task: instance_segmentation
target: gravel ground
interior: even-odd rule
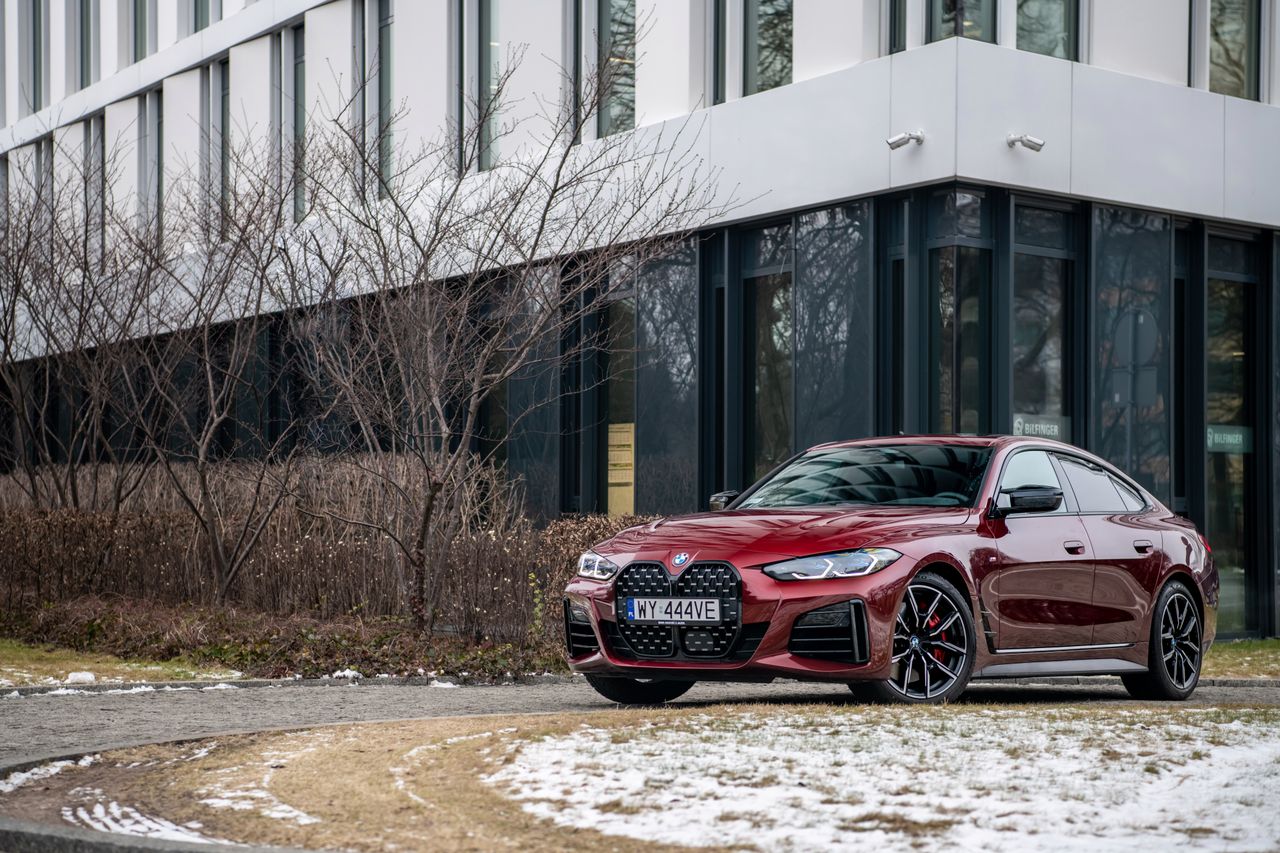
[[[118,747],[239,732],[353,722],[504,713],[545,713],[596,710],[610,705],[581,680],[514,686],[444,688],[422,685],[336,684],[322,687],[282,685],[239,687],[235,689],[164,691],[119,694],[39,695],[0,699],[0,767],[71,754],[88,753]],[[1101,679],[1081,685],[978,684],[966,696],[980,702],[1070,704],[1129,701],[1123,689],[1115,679]],[[682,698],[681,703],[846,701],[851,696],[844,686],[777,682],[766,685],[701,683]],[[1200,687],[1190,702],[1198,704],[1280,705],[1280,687]]]

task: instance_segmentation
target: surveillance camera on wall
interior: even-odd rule
[[[1011,148],[1019,144],[1032,151],[1038,152],[1045,146],[1045,140],[1039,138],[1028,134],[1010,134],[1007,139],[1007,144]]]
[[[913,141],[918,145],[923,143],[924,139],[923,131],[916,131],[899,133],[885,140],[891,150],[897,150],[907,145]]]

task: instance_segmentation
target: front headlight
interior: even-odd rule
[[[859,550],[800,558],[777,563],[764,567],[764,573],[778,580],[808,580],[858,577],[868,575],[887,567],[902,556],[899,552],[886,548],[866,548]]]
[[[608,559],[592,551],[588,551],[581,555],[578,562],[578,575],[584,577],[602,581],[611,579],[618,571],[619,567]]]

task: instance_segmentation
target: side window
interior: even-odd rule
[[[1144,509],[1146,505],[1145,501],[1140,494],[1122,481],[1112,476],[1111,480],[1125,506],[1126,510],[1132,512],[1137,512]]]
[[[1127,508],[1110,475],[1100,469],[1078,460],[1067,457],[1059,457],[1064,472],[1074,492],[1079,511],[1083,513],[1100,512],[1126,512]]]
[[[1020,452],[1011,457],[1004,470],[996,500],[998,506],[1009,507],[1009,497],[1004,491],[1029,486],[1040,486],[1061,489],[1061,484],[1047,452],[1034,450]],[[1065,503],[1054,512],[1066,512]]]

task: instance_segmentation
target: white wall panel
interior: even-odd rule
[[[187,12],[180,7],[189,0],[160,0],[157,5],[156,24],[157,50],[163,50],[177,42],[181,38],[187,35],[184,28],[190,23],[187,19]]]
[[[1081,195],[1217,217],[1223,216],[1224,97],[1113,73],[1079,64],[1074,69],[1072,103],[1072,191]]]
[[[191,197],[196,191],[202,178],[203,159],[206,145],[205,132],[201,125],[202,71],[198,68],[167,78],[163,90],[165,191],[167,204],[180,206],[184,197]],[[175,220],[172,214],[168,221]]]
[[[1225,116],[1225,217],[1244,222],[1280,226],[1280,108],[1224,96]]]
[[[100,77],[105,79],[116,73],[122,65],[121,48],[121,29],[128,19],[122,15],[122,3],[117,0],[99,0],[99,25]]]
[[[919,49],[897,53],[885,60],[891,67],[892,103],[890,125],[877,142],[887,150],[883,139],[896,133],[923,130],[926,141],[921,146],[914,143],[891,153],[891,186],[898,187],[934,181],[953,176],[956,172],[956,98],[957,44],[962,40],[953,38]]]
[[[272,107],[273,101],[272,36],[265,36],[234,47],[230,53],[230,113],[233,139],[236,145],[265,152],[273,125]],[[306,36],[310,42],[310,30]]]
[[[447,124],[456,95],[451,63],[455,61],[450,42],[450,4],[445,2],[402,2],[395,3],[395,18],[392,34],[392,96],[398,118],[395,134],[397,150],[404,156],[411,156],[419,151],[424,143],[433,147],[439,142]]]
[[[545,146],[549,131],[559,105],[559,94],[562,90],[565,57],[562,40],[564,29],[564,4],[559,0],[502,0],[498,3],[494,37],[499,44],[498,57],[502,74],[512,68],[500,122],[509,132],[497,144],[495,154],[499,159],[520,156],[522,151],[535,151]],[[518,65],[509,65],[518,58]]]
[[[18,39],[19,27],[17,3],[4,3],[0,10],[4,17],[3,36],[4,34],[3,71],[4,82],[3,91],[3,109],[0,109],[0,123],[7,125],[16,121],[19,114],[19,86]]]
[[[697,0],[637,0],[636,124],[649,124],[684,115],[709,103],[706,93],[707,69],[706,4]]]
[[[794,0],[793,49],[793,79],[799,81],[829,73],[880,56],[880,19],[881,3],[877,0]]]
[[[82,123],[73,123],[56,129],[53,134],[55,185],[60,193],[77,185],[83,185],[84,175],[84,127]]]
[[[1188,80],[1190,0],[1097,0],[1090,5],[1089,59],[1092,65],[1177,85],[1186,85]]]
[[[1070,191],[1072,63],[1035,54],[1013,51],[973,40],[957,40],[960,74],[957,89],[957,127],[956,154],[958,175],[1001,183],[1062,193]],[[1008,147],[1007,136],[1025,133],[1046,140],[1046,146],[1038,153],[1020,146]]]
[[[890,62],[885,58],[839,72],[722,104],[709,110],[709,154],[711,166],[722,168],[721,190],[734,193],[743,206],[731,213],[737,219],[842,199],[886,189],[890,182],[890,153],[884,141],[890,127]],[[701,129],[700,116],[694,115],[689,133]]]
[[[306,12],[305,18],[305,82],[309,119],[313,124],[335,118],[343,111],[352,95],[354,84],[352,13],[351,0],[335,0]]]
[[[110,191],[114,207],[122,216],[138,210],[139,174],[138,154],[139,128],[137,99],[132,97],[106,106],[105,112],[105,144],[107,148],[107,159],[114,169],[112,185]]]

